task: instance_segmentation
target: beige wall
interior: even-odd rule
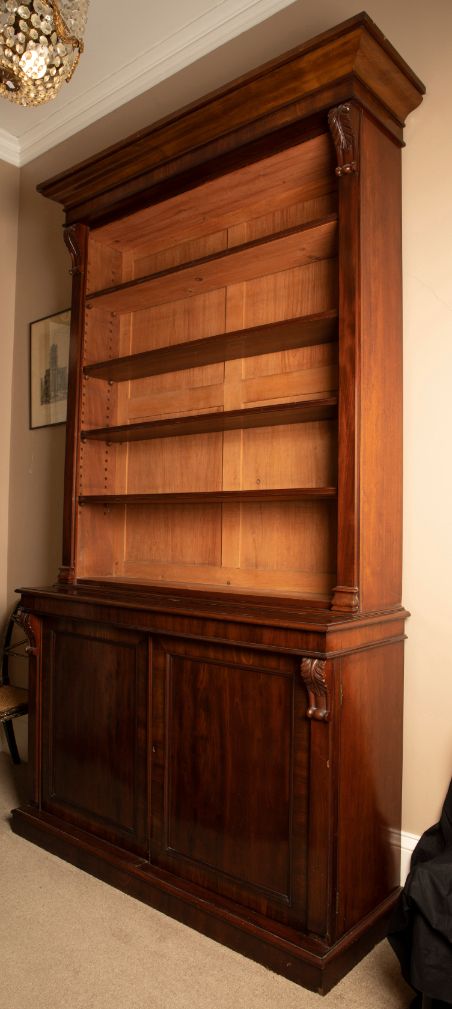
[[[2,487],[0,498],[0,622],[4,621],[8,605],[7,574],[8,540],[8,492],[10,460],[11,414],[11,401],[14,335],[14,325],[19,195],[19,169],[0,161],[0,296],[1,318],[0,355],[0,468]]]
[[[70,305],[70,287],[65,254],[60,235],[62,216],[59,208],[39,198],[35,192],[34,176],[27,167],[20,172],[20,206],[18,236],[16,308],[11,420],[11,454],[9,498],[8,606],[14,605],[15,597],[14,590],[22,585],[48,584],[54,581],[60,557],[65,425],[29,430],[29,323]],[[15,721],[15,732],[21,756],[26,754],[27,731],[26,718]],[[17,662],[14,667],[15,682],[22,683],[25,676],[24,664]]]
[[[70,303],[70,287],[65,248],[61,236],[62,214],[59,207],[39,197],[35,192],[35,175],[28,166],[21,171],[16,311],[12,413],[8,584],[12,599],[15,588],[23,584],[41,584],[55,581],[60,555],[62,500],[62,473],[64,458],[65,425],[29,430],[29,323],[68,307]]]
[[[30,323],[69,306],[71,289],[65,250],[61,236],[63,214],[58,206],[42,199],[35,191],[37,179],[42,177],[31,164],[20,171],[17,264],[17,275],[11,418],[11,455],[9,497],[8,601],[11,606],[15,600],[15,589],[26,581],[27,585],[53,582],[59,564],[62,514],[62,470],[64,463],[65,425],[29,430],[29,357]],[[51,154],[47,165],[53,164]]]
[[[452,75],[449,48],[452,35],[452,5],[449,0],[432,0],[427,6],[417,0],[368,0],[367,11],[428,86],[428,97],[408,121],[403,159],[404,189],[405,441],[405,560],[404,601],[413,614],[407,626],[404,789],[403,828],[417,834],[436,819],[450,778],[452,763],[452,678],[449,674],[451,609],[447,589],[452,552],[450,510],[452,483],[448,439],[452,426],[449,377],[452,373],[450,236],[452,223],[452,194],[449,181],[452,140],[448,126],[452,96]],[[61,216],[58,208],[34,194],[35,184],[273,56],[357,12],[352,0],[299,0],[291,6],[58,147],[22,170],[12,428],[9,592],[17,585],[54,580],[60,556],[63,452],[63,429],[28,431],[28,322],[67,306],[69,297],[68,263],[60,235]]]
[[[10,461],[11,409],[12,369],[13,363],[15,295],[17,255],[18,212],[19,200],[19,169],[0,161],[0,223],[1,231],[0,254],[0,295],[1,317],[0,368],[0,469],[4,491],[0,496],[0,613],[3,617],[7,603],[7,562],[8,540],[8,478]]]
[[[404,828],[415,833],[434,820],[452,775],[452,604],[449,587],[452,554],[451,498],[452,494],[452,399],[450,385],[452,374],[452,192],[449,169],[452,162],[452,135],[448,126],[452,97],[452,64],[449,51],[452,34],[452,4],[447,0],[431,4],[410,31],[414,61],[429,90],[425,100],[408,125],[403,177],[405,394],[404,541],[404,602],[412,614],[407,626],[404,773]]]

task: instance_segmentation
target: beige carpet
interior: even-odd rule
[[[13,768],[8,755],[0,752],[0,883],[1,905],[0,966],[0,1005],[6,1009],[315,1009],[407,1009],[413,996],[400,977],[397,963],[387,943],[382,943],[324,999],[299,987],[100,882],[11,833],[8,811],[20,802],[25,780],[25,767]]]

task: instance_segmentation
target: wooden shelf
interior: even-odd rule
[[[262,607],[274,611],[275,604],[272,600],[277,600],[276,605],[291,603],[291,612],[301,611],[305,605],[309,607],[326,608],[331,600],[331,592],[296,592],[288,589],[272,590],[270,601],[261,591],[252,585],[247,586],[222,584],[215,582],[190,582],[173,579],[166,580],[163,586],[161,579],[129,576],[124,574],[106,575],[101,574],[77,579],[77,587],[79,591],[88,590],[97,596],[105,591],[106,586],[119,597],[124,593],[124,600],[128,601],[127,589],[132,587],[145,600],[152,596],[158,596],[158,601],[153,598],[153,605],[168,607],[168,596],[172,596],[178,607],[192,600],[188,605],[195,610],[197,605],[206,605],[205,593],[209,592],[210,604],[213,609],[218,610],[218,596],[229,596],[228,603],[236,599],[243,618],[243,608],[244,596],[247,601],[247,612],[251,613],[252,604],[260,606],[257,612],[262,613]],[[287,609],[283,610],[283,619],[287,621]],[[327,620],[333,620],[330,613]]]
[[[126,494],[96,494],[79,496],[79,505],[123,505],[188,504],[205,504],[247,503],[260,504],[279,502],[290,502],[295,503],[307,500],[329,500],[337,497],[337,487],[322,487],[306,488],[294,488],[262,490],[230,490],[201,492]]]
[[[82,440],[98,440],[117,443],[183,436],[240,429],[273,426],[330,419],[337,415],[337,397],[330,397],[325,399],[302,401],[196,415],[183,416],[162,420],[86,430],[81,432]]]
[[[137,354],[85,366],[84,375],[111,382],[122,382],[226,361],[334,341],[337,336],[338,313],[335,309],[323,312],[222,334],[180,344],[162,347]]]
[[[335,256],[337,249],[337,214],[330,214],[324,218],[249,242],[160,272],[87,295],[87,307],[98,307],[119,314],[146,309],[156,305],[185,298],[229,285],[242,282]]]

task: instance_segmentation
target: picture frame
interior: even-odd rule
[[[69,308],[62,311],[35,321],[30,324],[30,425],[31,429],[66,423],[69,356],[69,342],[71,313]]]

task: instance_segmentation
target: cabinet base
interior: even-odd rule
[[[12,811],[12,830],[19,835],[96,877],[285,977],[295,983],[324,995],[386,935],[388,922],[399,892],[395,891],[382,903],[332,946],[265,919],[253,920],[238,906],[193,887],[185,889],[181,881],[155,868],[139,857],[98,839],[45,813],[41,813],[32,806],[25,806]]]

